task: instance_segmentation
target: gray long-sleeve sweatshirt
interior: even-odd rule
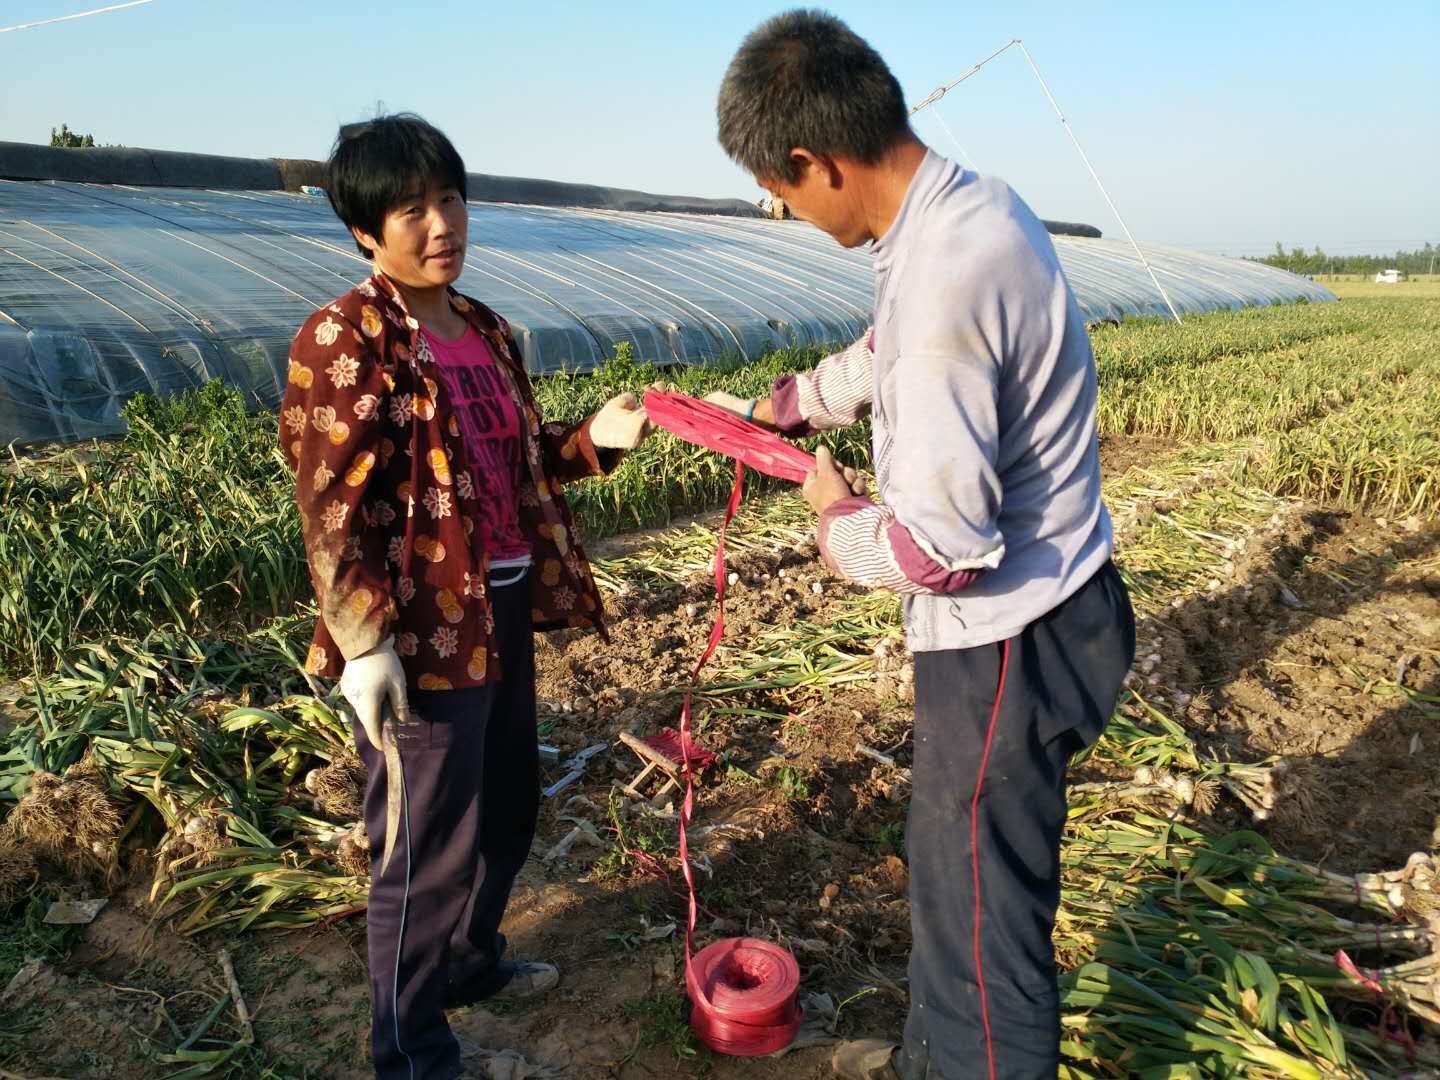
[[[848,497],[827,510],[820,522],[821,550],[830,566],[855,580],[905,593],[906,631],[912,652],[974,647],[1006,639],[1068,598],[1105,564],[1112,547],[1111,524],[1102,502],[1095,418],[1097,374],[1086,328],[1045,227],[1008,185],[963,169],[931,151],[915,175],[895,221],[873,247],[876,274],[874,334],[804,375],[780,380],[774,390],[776,417],[782,429],[822,428],[855,418],[869,401],[879,501]]]

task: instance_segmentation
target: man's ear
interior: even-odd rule
[[[369,250],[372,256],[378,251],[381,246],[375,237],[357,226],[351,226],[351,232],[357,242]]]
[[[828,155],[815,153],[803,147],[795,147],[790,153],[790,159],[800,173],[802,178],[808,175],[819,179],[829,188],[840,188],[842,181],[842,177],[834,159]]]

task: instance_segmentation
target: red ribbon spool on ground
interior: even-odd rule
[[[687,970],[687,987],[692,1001],[691,1026],[699,1040],[714,1051],[736,1056],[757,1056],[781,1050],[793,1040],[801,1025],[802,1013],[798,1003],[799,967],[792,954],[775,944],[754,938],[731,938],[715,942],[691,958]]]
[[[735,1056],[759,1056],[781,1050],[793,1040],[803,1021],[798,1001],[799,967],[793,955],[776,944],[753,938],[724,938],[692,956],[691,949],[698,908],[686,837],[694,806],[693,772],[704,764],[691,736],[691,692],[687,690],[682,704],[677,742],[686,789],[679,816],[679,854],[689,896],[685,938],[686,984],[692,1003],[690,1022],[697,1039],[714,1051]],[[706,646],[695,666],[691,680],[696,679],[723,636],[725,586],[725,532],[741,501],[744,465],[799,484],[814,467],[814,458],[797,447],[717,406],[672,392],[647,390],[644,403],[650,419],[684,440],[736,458],[735,481],[719,531],[714,569],[718,611]]]

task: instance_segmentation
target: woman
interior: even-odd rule
[[[573,427],[541,422],[516,343],[502,317],[450,288],[463,270],[467,236],[466,173],[458,153],[442,133],[417,117],[403,115],[342,127],[329,163],[328,198],[375,271],[365,282],[310,317],[294,340],[280,436],[291,466],[320,616],[307,666],[314,674],[340,678],[341,691],[355,711],[355,739],[368,771],[364,813],[374,861],[368,915],[373,1057],[378,1077],[448,1077],[460,1074],[458,1049],[443,1009],[497,996],[533,996],[557,985],[554,966],[508,959],[499,927],[512,886],[533,840],[539,797],[532,631],[562,626],[604,627],[600,600],[559,484],[606,472],[647,436],[651,425],[633,395],[621,395]]]

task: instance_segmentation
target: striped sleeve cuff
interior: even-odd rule
[[[873,394],[873,366],[872,335],[868,333],[840,352],[827,356],[812,371],[780,377],[772,386],[771,399],[777,429],[788,435],[805,435],[816,431],[844,427],[858,420],[869,411]]]
[[[972,584],[988,568],[993,568],[1003,556],[1003,546],[962,566],[947,566],[921,544],[885,504],[857,496],[836,501],[819,517],[818,542],[822,559],[832,571],[867,587],[881,588],[903,594],[948,594],[958,592]]]
[[[812,434],[814,430],[807,421],[800,408],[797,375],[785,375],[773,382],[771,393],[771,401],[775,426],[784,435],[794,437]]]

